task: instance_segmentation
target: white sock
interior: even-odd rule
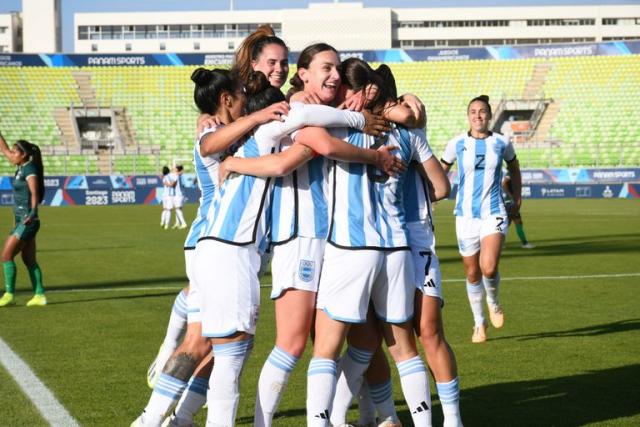
[[[162,226],[168,226],[170,222],[170,216],[171,214],[169,210],[164,209],[162,212],[161,218],[161,222]]]
[[[180,398],[187,384],[186,382],[166,374],[162,373],[159,378],[148,403],[144,411],[145,425],[160,425],[165,416],[173,407]]]
[[[444,427],[462,427],[462,422],[459,407],[459,380],[456,376],[456,378],[446,383],[440,383],[436,382],[436,387],[442,408],[444,417]]]
[[[486,299],[489,306],[492,307],[499,305],[499,301],[498,296],[499,290],[500,276],[497,272],[494,278],[490,278],[483,276],[482,280],[486,294]]]
[[[428,376],[426,372],[426,368],[423,362],[419,356],[418,356],[396,364],[399,374],[402,388],[405,399],[411,413],[412,419],[415,427],[429,427],[432,425],[431,414],[431,401]]]
[[[364,380],[358,394],[358,401],[359,419],[358,424],[361,425],[377,424],[376,421],[376,407],[371,395],[368,383]]]
[[[178,208],[175,209],[176,217],[176,225],[182,226],[186,225],[186,222],[183,214],[182,209]]]
[[[192,377],[188,384],[179,401],[174,412],[175,417],[180,420],[180,424],[193,424],[193,419],[195,415],[202,407],[206,403],[209,378],[201,377]]]
[[[306,401],[307,417],[307,427],[325,427],[329,425],[329,419],[331,408],[331,404],[335,388],[337,363],[334,360],[314,357],[310,362],[307,375],[307,397]]]
[[[165,336],[163,347],[167,348],[171,348],[171,354],[177,348],[187,326],[187,294],[184,289],[175,298]]]
[[[385,382],[377,384],[368,384],[372,399],[376,407],[380,423],[384,421],[398,422],[399,419],[395,407],[392,394],[392,384],[390,379]]]
[[[227,427],[235,425],[235,419],[239,398],[239,391],[240,375],[245,361],[253,345],[253,337],[246,340],[214,345],[213,350],[215,360],[209,382],[207,426],[223,426]]]
[[[480,326],[486,323],[483,306],[483,298],[484,288],[479,282],[475,284],[472,283],[467,280],[467,292],[471,310],[473,314],[475,326]]]
[[[330,419],[332,425],[339,426],[346,423],[346,415],[350,405],[355,395],[359,392],[363,382],[363,375],[370,363],[373,356],[373,352],[349,346],[347,351],[340,360],[338,366],[338,378],[336,384],[335,395],[333,400]]]
[[[275,346],[264,365],[260,374],[258,386],[258,394],[256,398],[255,419],[254,423],[255,427],[271,426],[272,420],[277,407],[286,387],[290,374],[300,359]]]

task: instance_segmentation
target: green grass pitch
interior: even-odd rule
[[[436,209],[436,233],[443,274],[445,300],[444,317],[447,337],[457,356],[461,385],[461,409],[465,426],[640,425],[640,202],[636,200],[525,200],[522,212],[528,238],[538,246],[533,250],[520,249],[514,229],[509,234],[501,262],[502,287],[501,294],[507,321],[501,330],[489,329],[489,342],[471,345],[472,320],[464,286],[462,266],[456,249],[451,202],[440,203]],[[126,426],[140,414],[150,393],[145,380],[146,370],[160,345],[175,294],[185,284],[182,245],[186,232],[159,229],[160,207],[131,206],[127,207],[72,207],[40,209],[43,225],[38,236],[38,258],[43,270],[49,305],[42,309],[23,306],[31,294],[26,272],[18,259],[18,306],[0,309],[0,337],[27,363],[79,423],[86,426]],[[273,308],[267,288],[263,289],[260,324],[252,357],[244,372],[237,425],[251,425],[256,383],[261,367],[274,343]],[[36,426],[47,424],[7,372],[0,366],[0,426]],[[293,374],[275,420],[276,426],[300,426],[305,424],[305,409],[307,353]],[[398,381],[394,375],[394,398],[405,426],[411,424]],[[10,231],[12,216],[9,208],[1,208],[0,215],[3,233]],[[443,423],[434,385],[434,426]],[[195,206],[186,207],[186,216],[193,219]],[[204,413],[196,421],[204,425]],[[356,421],[355,410],[349,416]]]

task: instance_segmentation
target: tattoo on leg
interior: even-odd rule
[[[197,367],[199,361],[191,354],[184,352],[170,357],[163,370],[163,373],[183,381],[188,381]]]

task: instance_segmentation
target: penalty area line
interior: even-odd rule
[[[36,375],[26,363],[0,338],[0,362],[29,399],[47,422],[52,426],[60,426],[79,427],[78,422],[71,416],[60,402],[56,399],[54,395]]]

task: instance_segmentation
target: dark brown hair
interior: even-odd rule
[[[316,54],[326,51],[332,51],[338,54],[337,50],[331,46],[325,43],[316,43],[305,48],[300,54],[297,61],[297,70],[300,70],[301,68],[308,69]],[[290,80],[291,88],[288,95],[295,92],[304,90],[304,84],[297,72]]]
[[[195,83],[194,96],[195,103],[201,113],[214,114],[219,106],[219,96],[224,91],[234,94],[242,85],[237,73],[233,71],[224,69],[216,69],[210,70],[200,67],[195,70],[191,76],[191,80]]]
[[[242,81],[247,82],[249,76],[253,70],[251,62],[257,60],[266,45],[275,44],[283,47],[288,52],[289,50],[284,41],[275,35],[273,28],[269,25],[261,25],[252,33],[243,40],[236,52],[233,66],[237,71]]]
[[[488,110],[490,115],[492,115],[492,111],[491,106],[489,102],[489,96],[485,95],[481,95],[474,98],[470,101],[468,105],[468,110],[472,103],[477,101],[482,102],[485,104]]]

